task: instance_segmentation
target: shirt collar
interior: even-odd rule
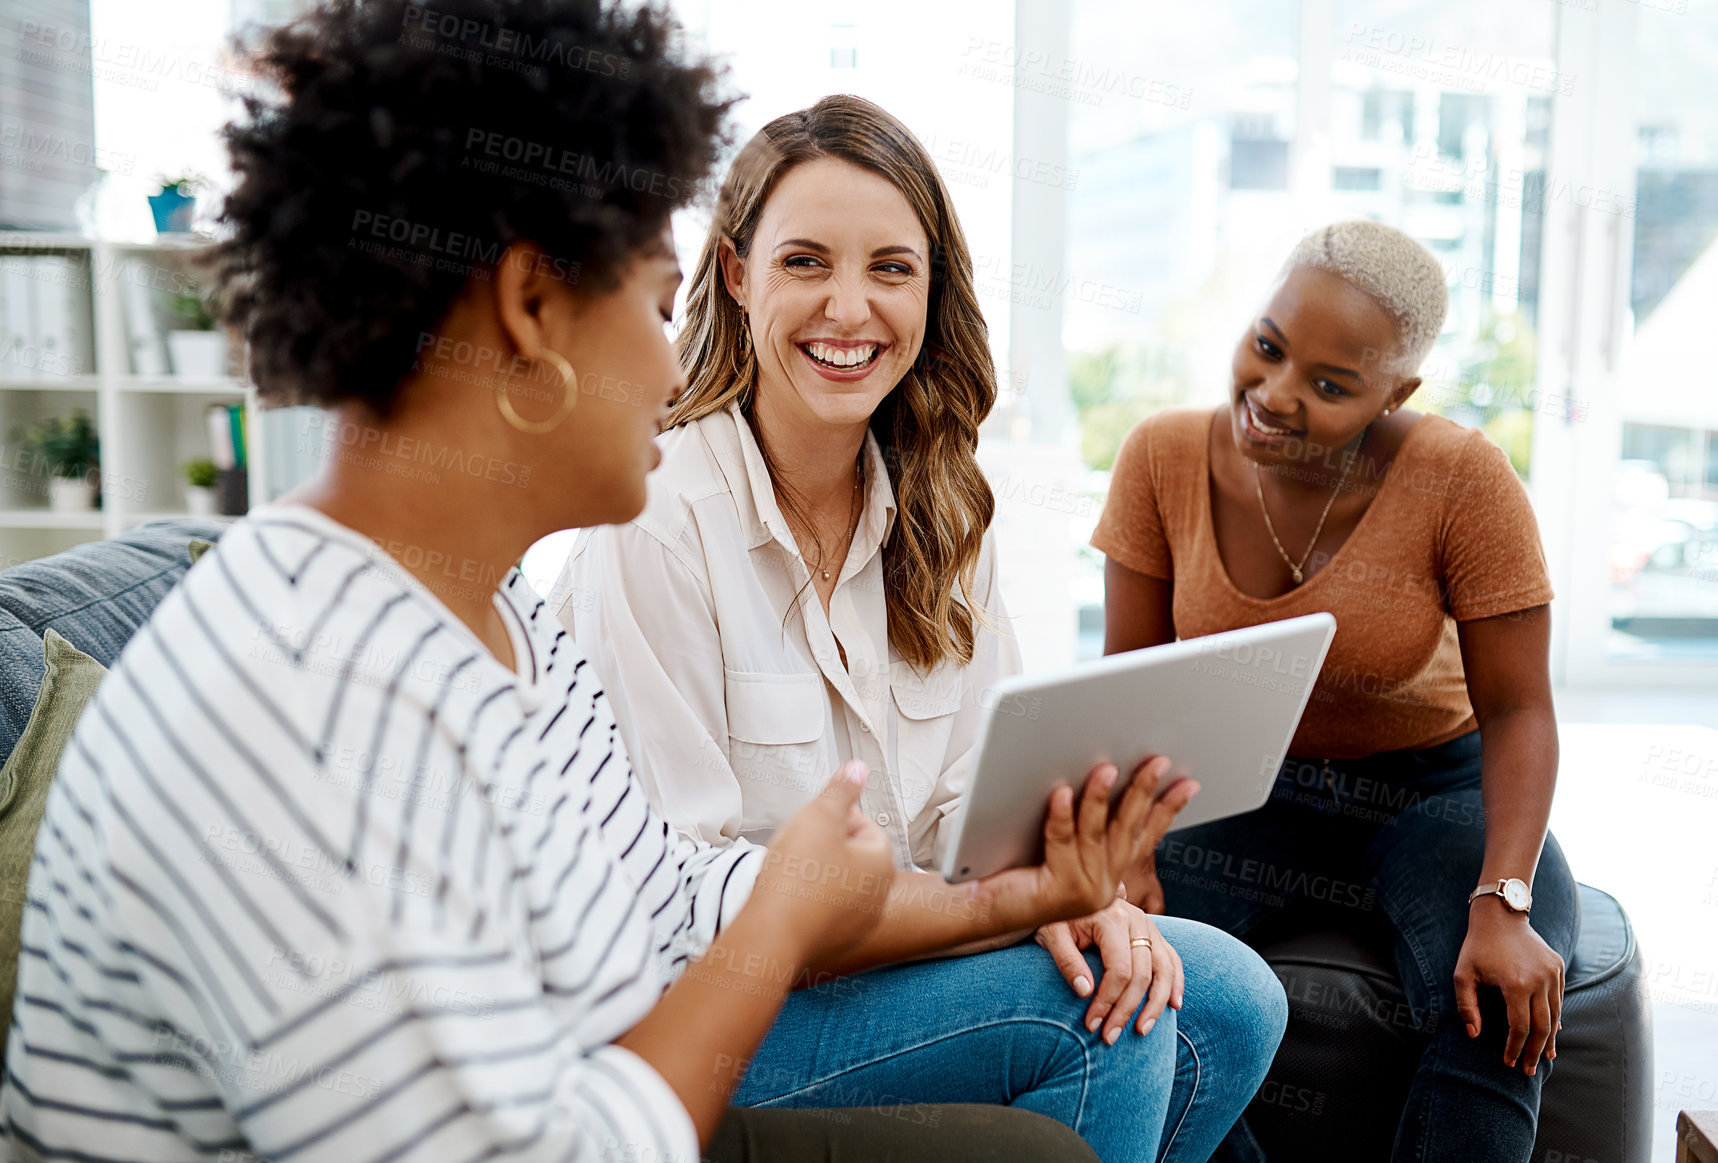
[[[793,542],[777,499],[761,449],[737,402],[700,425],[735,501],[750,550],[775,540],[787,545]],[[874,547],[887,546],[898,511],[882,450],[873,433],[868,430],[865,437],[866,495],[861,519],[854,537],[854,549],[862,549],[867,556]]]

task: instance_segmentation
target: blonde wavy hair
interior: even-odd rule
[[[972,660],[977,623],[989,623],[971,598],[983,536],[994,514],[994,497],[975,459],[979,428],[996,400],[995,368],[974,286],[971,255],[946,188],[925,148],[902,123],[878,106],[854,95],[836,95],[771,121],[741,149],[722,185],[712,222],[688,291],[686,321],[677,344],[689,384],[672,405],[668,425],[686,424],[736,404],[752,426],[758,363],[744,335],[741,309],[724,286],[720,258],[725,241],[745,260],[765,205],[780,178],[795,165],[831,157],[865,168],[889,180],[911,204],[928,238],[931,279],[924,342],[915,363],[871,416],[870,428],[881,446],[897,505],[897,518],[883,560],[890,643],[902,659],[924,672],[951,656],[964,666]],[[778,495],[784,492],[766,444],[758,440]]]

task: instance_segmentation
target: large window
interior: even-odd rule
[[[1462,0],[1309,0],[1269,6],[1237,1],[1163,7],[1076,0],[1072,18],[1079,50],[1193,88],[1184,106],[1142,104],[1128,118],[1070,105],[1070,134],[1081,184],[1070,196],[1068,254],[1075,273],[1135,289],[1132,311],[1070,303],[1063,337],[1090,491],[1100,496],[1119,441],[1137,420],[1168,404],[1211,405],[1223,398],[1231,346],[1288,248],[1304,230],[1348,216],[1370,217],[1408,230],[1444,263],[1452,307],[1413,405],[1480,429],[1504,448],[1534,497],[1555,587],[1553,666],[1564,748],[1553,826],[1577,875],[1622,899],[1648,953],[1655,1006],[1655,1160],[1669,1163],[1676,1110],[1713,1093],[1711,984],[1717,950],[1710,923],[1715,788],[1683,773],[1718,746],[1718,422],[1718,385],[1703,347],[1718,296],[1718,104],[1707,98],[1718,57],[1718,0],[1571,0],[1550,4]],[[1077,586],[1084,654],[1101,650],[1102,559],[1084,550]]]
[[[1070,197],[1069,261],[1078,274],[1137,289],[1128,311],[1070,303],[1066,330],[1071,392],[1079,415],[1081,453],[1099,493],[1126,429],[1158,407],[1215,403],[1225,396],[1231,347],[1284,255],[1306,229],[1345,218],[1366,217],[1402,227],[1431,249],[1447,270],[1452,310],[1413,405],[1486,430],[1525,476],[1531,469],[1539,257],[1551,99],[1563,82],[1552,60],[1552,5],[1500,5],[1477,0],[1438,5],[1382,0],[1269,4],[1246,1],[1181,6],[1166,26],[1159,7],[1086,0],[1074,5],[1074,41],[1109,64],[1158,76],[1177,100],[1142,104],[1125,116],[1072,104],[1069,123],[1081,183]],[[1084,654],[1100,649],[1101,559],[1084,550],[1078,584]]]
[[[1070,166],[1080,178],[1068,197],[1068,266],[1079,281],[1122,289],[1108,298],[1068,302],[1064,330],[1069,387],[1090,503],[1076,517],[1071,532],[1076,563],[1073,585],[1081,657],[1102,653],[1102,557],[1087,546],[1120,441],[1135,423],[1162,407],[1217,401],[1224,395],[1229,352],[1259,280],[1258,255],[1281,250],[1297,231],[1290,185],[1291,145],[1297,128],[1295,7],[1263,0],[1147,7],[1122,0],[1078,0],[1071,14],[1073,53],[1103,70],[1146,78],[1140,100],[1120,105],[1069,105]]]
[[[1690,93],[1711,92],[1713,66],[1718,64],[1718,4],[1662,0],[1641,5],[1636,46],[1636,131],[1633,266],[1628,299],[1634,334],[1617,386],[1620,452],[1613,479],[1615,518],[1610,547],[1609,654],[1619,660],[1689,661],[1718,660],[1718,376],[1705,352],[1704,336],[1718,298],[1718,106],[1711,100],[1690,100]]]

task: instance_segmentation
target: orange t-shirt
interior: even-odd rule
[[[1109,496],[1091,543],[1108,557],[1140,574],[1173,582],[1172,614],[1176,635],[1183,639],[1323,611],[1333,614],[1338,629],[1290,749],[1305,757],[1346,758],[1433,746],[1474,728],[1455,624],[1545,605],[1553,597],[1535,519],[1527,495],[1502,451],[1481,433],[1429,414],[1418,421],[1405,438],[1360,522],[1335,555],[1303,585],[1273,599],[1259,599],[1238,591],[1222,562],[1213,532],[1209,449],[1210,427],[1221,411],[1176,409],[1155,414],[1132,429],[1117,455]]]

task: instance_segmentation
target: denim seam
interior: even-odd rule
[[[1083,1116],[1084,1105],[1092,1068],[1090,1048],[1086,1046],[1084,1033],[1059,1022],[1030,1017],[1014,1017],[981,1023],[953,1032],[902,1047],[863,1062],[855,1063],[768,1100],[750,1104],[755,1107],[773,1106],[782,1101],[831,1082],[839,1078],[914,1051],[989,1028],[1019,1023],[1048,1026],[1071,1037],[1082,1054],[1083,1068],[1080,1091],[1074,1119],[1077,1124]]]
[[[1180,1029],[1177,1023],[1177,1037],[1180,1042],[1186,1045],[1193,1064],[1193,1079],[1188,1103],[1183,1109],[1174,1127],[1169,1133],[1167,1139],[1160,1147],[1158,1158],[1162,1160],[1168,1157],[1185,1122],[1186,1118],[1198,1101],[1198,1094],[1202,1073],[1202,1065],[1196,1046]]]
[[[1441,1008],[1438,990],[1432,984],[1431,967],[1421,944],[1395,914],[1387,900],[1384,907],[1397,933],[1410,950],[1424,980],[1428,983],[1427,998],[1428,1019],[1434,1024],[1434,1031],[1422,1052],[1422,1067],[1435,1074],[1438,1059],[1437,1043],[1442,1024]],[[1422,1161],[1426,1159],[1427,1139],[1432,1121],[1428,1112],[1429,1098],[1423,1097],[1418,1113],[1419,1125],[1415,1131],[1414,1159]],[[1380,898],[1385,899],[1381,891]]]

